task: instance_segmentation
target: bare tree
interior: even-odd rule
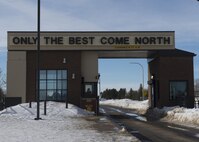
[[[1,89],[5,89],[6,83],[5,79],[5,75],[3,73],[1,69],[0,70],[0,87]]]
[[[5,76],[0,68],[0,101],[1,101],[5,94],[5,91],[4,93],[6,85]]]

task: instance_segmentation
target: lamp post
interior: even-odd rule
[[[38,13],[37,19],[38,17],[37,22],[37,54],[36,61],[37,59],[36,64],[36,91],[37,107],[37,115],[35,119],[36,120],[42,119],[40,117],[40,96],[39,98],[40,84],[39,82],[40,78],[40,0],[38,0],[38,5],[37,9],[38,7],[38,11],[37,15]]]
[[[142,70],[142,100],[144,100],[144,69],[142,65],[143,64],[141,64],[137,62],[130,62],[130,64],[135,64],[140,66]]]

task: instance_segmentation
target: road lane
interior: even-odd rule
[[[105,106],[101,105],[100,108],[101,112],[105,115],[111,119],[117,124],[124,128],[134,136],[145,142],[198,142],[199,140],[199,130],[182,126],[180,126],[168,123],[164,123],[157,121],[149,121],[144,117],[137,114],[133,111],[132,110],[128,110],[115,107]]]

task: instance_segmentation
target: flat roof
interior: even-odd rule
[[[196,54],[182,50],[178,49],[173,49],[171,50],[155,50],[139,51],[98,51],[99,58],[153,58],[159,56],[170,57],[174,56],[181,57],[190,57],[188,56],[192,57],[197,55]]]

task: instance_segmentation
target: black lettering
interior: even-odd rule
[[[139,37],[135,37],[135,44],[142,44],[142,38],[141,37],[137,38]]]
[[[83,37],[82,40],[82,44],[88,44],[88,38],[87,37]]]
[[[154,37],[150,37],[150,44],[156,44],[156,38]]]
[[[69,37],[69,44],[75,44],[75,38],[73,37]]]
[[[30,44],[36,44],[37,40],[37,37],[14,37],[13,39],[13,43],[16,44],[27,44],[25,45]]]
[[[148,44],[149,42],[149,38],[147,37],[143,37],[142,42],[144,44]]]
[[[48,44],[49,44],[49,41],[50,37],[44,37],[45,43]]]
[[[89,37],[90,41],[90,44],[93,44],[93,41],[95,37]]]
[[[124,42],[123,38],[121,37],[116,37],[115,40],[115,44],[123,44]]]
[[[102,37],[101,39],[101,43],[104,44],[111,44],[109,45],[116,44],[129,44],[129,37],[107,37],[109,38],[105,37]]]
[[[157,40],[158,44],[162,44],[163,37],[157,37],[158,42]]]
[[[123,44],[124,42],[124,41],[123,37],[115,37],[115,44]]]
[[[28,42],[27,37],[21,37],[21,44],[28,44],[28,43],[27,40]]]
[[[51,37],[51,44],[57,44],[57,38],[56,37],[52,38],[54,37]]]
[[[39,38],[36,37],[31,38],[33,39],[33,43],[36,44],[37,43],[37,39]]]
[[[113,37],[109,37],[108,40],[109,45],[110,44],[114,44],[115,41]]]
[[[96,37],[69,37],[69,44],[93,44],[94,38]]]
[[[129,41],[129,37],[124,37],[123,45],[124,44],[130,44]]]
[[[34,40],[32,39],[35,37],[26,37],[27,39],[27,44],[34,44]]]
[[[101,41],[101,44],[107,44],[107,38],[106,37],[102,37],[100,41]]]
[[[63,44],[63,37],[57,37],[58,39],[58,44]]]
[[[63,44],[63,37],[44,37],[45,43],[48,44]]]
[[[76,44],[81,44],[81,37],[77,37],[75,38],[76,40],[75,39]]]
[[[170,44],[170,37],[164,37],[164,44]]]
[[[13,43],[16,44],[20,44],[20,39],[18,37],[14,37],[13,39]]]

